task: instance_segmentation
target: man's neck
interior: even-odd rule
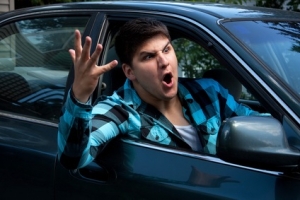
[[[184,118],[184,116],[182,110],[182,105],[179,99],[178,95],[177,94],[174,98],[168,101],[164,101],[160,102],[155,105],[151,104],[152,105],[158,109],[173,125],[184,126],[191,124]]]

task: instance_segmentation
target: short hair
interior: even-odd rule
[[[166,26],[161,22],[155,19],[149,18],[138,18],[126,22],[120,29],[115,39],[115,46],[116,52],[121,62],[121,63],[125,63],[131,66],[133,57],[139,47],[147,40],[157,35],[161,34],[165,36],[170,40],[171,40],[169,32]]]

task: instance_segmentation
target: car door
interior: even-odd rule
[[[131,139],[120,139],[115,145],[111,144],[106,148],[110,149],[103,153],[97,161],[108,168],[112,165],[114,170],[115,168],[118,179],[122,179],[121,186],[118,187],[126,197],[133,197],[139,199],[181,199],[185,198],[192,199],[200,198],[209,199],[229,198],[238,199],[279,199],[288,197],[293,198],[300,198],[297,189],[300,186],[299,173],[295,172],[287,173],[282,171],[266,170],[262,168],[256,168],[225,162],[214,155],[208,155],[202,152],[198,153],[164,147],[147,143],[144,141],[135,141]],[[164,16],[148,16],[155,17],[167,24],[172,38],[172,42],[177,54],[179,66],[179,76],[192,78],[201,77],[208,71],[215,69],[226,69],[234,76],[234,69],[241,67],[239,63],[232,61],[229,54],[219,45],[214,40],[210,35],[204,34],[202,30],[198,27],[191,27],[182,20],[178,20]],[[247,105],[263,113],[268,112],[274,113],[274,110],[270,109],[270,105],[264,106],[257,100],[257,104],[250,103]],[[289,127],[289,121],[286,117],[281,124],[289,134],[299,138],[296,132],[300,129]],[[112,72],[111,77],[120,80],[122,76],[116,72]],[[241,96],[237,100],[246,99],[242,103],[246,104],[248,93]],[[215,45],[215,48],[211,48],[206,44],[210,42]],[[243,79],[243,74],[239,75],[243,83],[250,80]],[[111,48],[107,52],[110,61]],[[245,88],[242,92],[248,92]],[[231,78],[226,81],[233,81]],[[187,55],[190,57],[186,60]]]
[[[129,199],[219,199],[267,199],[300,198],[297,189],[300,185],[299,173],[286,173],[282,171],[269,170],[226,162],[214,155],[209,155],[202,152],[194,152],[182,149],[176,149],[130,138],[117,138],[108,144],[95,161],[86,167],[81,169],[69,171],[68,175],[58,162],[56,178],[58,186],[59,197],[71,197],[75,199],[87,198],[92,199],[100,198]],[[134,13],[111,12],[107,14],[103,28],[100,32],[101,36],[96,40],[104,45],[104,51],[99,61],[101,65],[117,58],[113,46],[114,36],[118,29],[125,21],[135,17],[142,16],[155,17],[167,24],[172,36],[174,46],[180,49],[186,42],[188,47],[193,48],[199,53],[197,59],[203,58],[202,63],[213,63],[212,68],[224,68],[236,75],[235,69],[240,66],[223,47],[201,29],[201,26],[192,26],[183,20],[167,14],[156,15],[146,14],[141,11]],[[102,94],[109,95],[123,83],[125,78],[119,65],[118,66],[112,70],[104,74],[95,93],[94,98]],[[180,66],[179,71],[184,78],[189,72],[194,77],[201,77],[203,73],[196,74],[201,67],[188,69],[180,55],[187,52],[185,47],[177,52]],[[210,51],[206,44],[210,42],[217,47]],[[268,111],[263,106],[259,106],[260,111]],[[243,79],[243,75],[239,74],[239,80]],[[287,129],[292,127],[285,125]]]
[[[22,198],[35,199],[54,199],[54,179],[55,161],[57,153],[57,126],[63,101],[66,82],[69,70],[72,66],[72,62],[68,54],[68,48],[73,47],[73,33],[76,27],[83,33],[93,15],[70,14],[66,12],[62,15],[58,13],[35,12],[29,9],[11,14],[4,14],[0,16],[0,138],[0,187],[1,199],[18,199]]]

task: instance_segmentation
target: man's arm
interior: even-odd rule
[[[247,106],[246,106],[235,101],[234,97],[230,94],[229,95],[228,90],[218,83],[218,82],[211,79],[208,79],[204,82],[202,82],[202,86],[209,88],[209,87],[213,87],[214,92],[210,91],[208,92],[211,96],[212,101],[217,104],[215,107],[216,110],[217,108],[221,119],[220,123],[222,123],[222,120],[232,117],[237,116],[248,116],[252,115],[263,116],[272,116],[268,113],[260,113],[256,111],[253,110]],[[219,129],[220,124],[212,123],[211,126],[212,126],[217,130],[213,133],[215,134],[210,134],[204,135],[205,140],[207,140],[207,144],[204,149],[211,154],[215,154],[216,152],[216,145],[217,137]]]
[[[109,141],[117,136],[120,132],[124,133],[128,133],[128,123],[130,116],[134,116],[125,110],[111,98],[110,99],[104,98],[93,107],[88,104],[83,104],[77,101],[73,96],[69,94],[66,102],[63,108],[63,114],[60,119],[58,134],[58,156],[59,160],[64,167],[70,169],[82,168],[92,162],[107,143]]]
[[[221,113],[220,113],[223,119],[235,116],[249,116],[253,115],[258,116],[272,116],[268,113],[260,113],[254,110],[253,110],[249,107],[240,103],[236,102],[234,98],[231,94],[229,94],[227,89],[222,86],[223,85],[218,84],[218,89],[215,89],[221,94],[221,98],[219,98],[220,104],[221,109],[225,112]]]
[[[97,86],[100,76],[107,71],[108,71],[117,65],[117,61],[115,60],[103,66],[97,66],[96,64],[102,51],[102,45],[98,44],[95,51],[91,56],[90,53],[91,45],[92,41],[90,37],[86,37],[84,47],[81,46],[81,34],[77,29],[75,32],[74,49],[70,49],[69,52],[74,65],[74,81],[71,89],[69,93],[65,104],[62,110],[63,114],[60,119],[58,134],[58,140],[59,160],[65,167],[74,169],[85,165],[93,160],[93,153],[90,153],[93,145],[92,141],[90,137],[91,132],[92,106],[86,103]]]
[[[60,121],[58,129],[58,156],[59,160],[63,166],[69,169],[74,169],[83,166],[83,163],[90,162],[86,159],[90,156],[88,156],[89,143],[90,129],[90,122],[92,118],[92,113],[91,115],[92,107],[90,104],[80,104],[69,92],[68,97],[62,110],[63,114],[60,118]]]

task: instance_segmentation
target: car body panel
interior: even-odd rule
[[[166,147],[126,138],[118,138],[108,144],[104,150],[95,161],[83,169],[73,170],[65,169],[56,158],[57,146],[57,122],[51,122],[0,110],[0,137],[1,161],[0,173],[2,197],[13,198],[29,196],[33,199],[41,197],[48,199],[61,199],[65,198],[84,199],[194,199],[198,198],[213,199],[299,199],[300,177],[299,170],[289,172],[265,170],[226,162],[215,156]],[[300,149],[299,100],[277,82],[276,77],[269,73],[268,69],[246,50],[244,46],[228,33],[222,24],[237,20],[257,20],[296,19],[300,19],[300,13],[288,12],[264,8],[247,7],[235,5],[151,2],[119,2],[87,2],[60,4],[22,9],[0,15],[0,26],[23,19],[33,19],[37,17],[66,16],[81,15],[88,16],[89,20],[83,32],[83,38],[89,35],[93,40],[105,44],[109,37],[111,21],[122,21],[140,16],[154,16],[181,31],[185,31],[197,38],[205,47],[213,49],[217,57],[224,60],[229,64],[228,69],[248,88],[259,97],[259,101],[271,111],[284,127],[289,144]],[[71,67],[65,91],[67,92],[73,81],[73,71]],[[97,88],[94,95],[95,99],[101,92],[101,89]],[[105,55],[101,55],[99,63],[104,63]],[[95,41],[91,49],[96,49]],[[281,99],[290,99],[286,103]]]
[[[0,172],[1,182],[1,198],[8,199],[14,199],[26,196],[29,196],[33,199],[37,199],[43,195],[47,199],[54,199],[54,179],[55,171],[54,167],[56,162],[57,142],[56,136],[57,128],[54,126],[40,125],[32,122],[28,122],[17,119],[12,119],[8,117],[0,116],[0,134],[1,168]]]
[[[116,174],[118,178],[108,180],[105,185],[101,181],[87,179],[83,175],[81,179],[86,180],[88,185],[95,181],[103,190],[95,188],[93,192],[105,199],[106,195],[101,196],[106,189],[107,185],[119,191],[119,198],[146,199],[154,199],[158,198],[171,199],[180,199],[184,198],[191,199],[199,198],[212,199],[218,199],[222,198],[227,199],[271,199],[292,197],[290,198],[298,197],[298,192],[299,182],[291,182],[290,175],[274,171],[262,170],[227,163],[219,159],[181,151],[175,151],[141,142],[135,143],[129,140],[117,140],[112,142],[102,154],[97,163],[106,168],[108,174]],[[88,166],[91,174],[98,169]],[[277,190],[278,187],[282,187],[282,185],[287,186],[283,189]],[[89,187],[88,192],[94,189]],[[291,175],[294,178],[298,176]]]

